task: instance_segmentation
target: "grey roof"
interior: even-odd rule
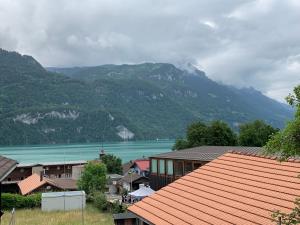
[[[43,166],[49,166],[64,165],[68,165],[87,164],[87,161],[85,160],[79,160],[75,161],[66,161],[50,162],[33,163],[22,163],[17,166],[21,168],[26,167]]]
[[[159,154],[151,156],[151,158],[155,158],[176,159],[193,160],[206,161],[211,161],[229,151],[238,151],[248,153],[258,154],[262,152],[264,148],[258,147],[252,147],[232,146],[199,146],[201,147],[197,147],[186,149],[175,151],[164,153]]]
[[[13,169],[15,169],[18,163],[16,160],[14,160],[7,158],[3,156],[0,156],[0,181],[2,181],[11,173]]]
[[[133,164],[133,162],[131,161],[128,162],[122,165],[122,171],[123,175],[128,172]]]
[[[140,179],[140,178],[149,179],[136,173],[131,173],[133,174],[128,174],[123,177],[120,181],[120,183],[127,182],[125,183],[130,183],[131,181],[134,182]]]
[[[123,213],[113,214],[114,221],[115,220],[126,219],[130,219],[137,218],[133,213],[129,212],[125,213]]]

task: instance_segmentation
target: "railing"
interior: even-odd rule
[[[11,212],[11,218],[9,224],[10,225],[15,225],[15,208],[13,208]]]

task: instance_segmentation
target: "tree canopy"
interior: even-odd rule
[[[296,112],[293,120],[287,123],[286,127],[282,130],[271,137],[271,139],[267,143],[265,147],[267,153],[272,153],[270,154],[278,153],[281,155],[281,159],[284,160],[288,159],[289,157],[300,156],[300,85],[294,88],[294,94],[289,94],[286,99],[288,103],[296,108]],[[296,198],[295,202],[295,206],[290,213],[286,213],[278,211],[276,211],[272,214],[272,218],[277,222],[280,220],[281,225],[285,225],[300,224],[300,200]]]
[[[296,107],[296,112],[293,120],[289,121],[284,129],[272,136],[265,146],[267,154],[268,153],[280,153],[282,159],[286,159],[289,157],[300,155],[300,85],[294,88],[294,94],[289,94],[289,95],[286,99],[289,104],[295,107]]]
[[[112,154],[105,154],[105,155],[101,157],[102,162],[106,165],[107,171],[108,173],[113,174],[122,174],[122,160],[118,157]]]
[[[105,190],[106,180],[106,168],[105,164],[96,162],[89,162],[85,167],[85,168],[78,182],[79,189],[80,189],[84,190],[87,194],[91,194],[94,192],[99,191],[103,192]]]
[[[237,143],[237,139],[236,135],[233,131],[225,122],[219,121],[212,121],[211,123],[207,124],[200,122],[195,122],[188,126],[187,131],[186,139],[177,139],[174,146],[173,145],[173,150],[178,150],[193,147],[205,145],[218,146],[235,146]]]
[[[244,146],[252,146],[261,147],[265,145],[271,136],[279,131],[278,129],[274,128],[271,126],[260,120],[255,120],[255,121],[247,123],[242,124],[239,129],[239,145]]]

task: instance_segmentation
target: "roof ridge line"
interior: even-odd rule
[[[272,178],[267,177],[269,176],[255,175],[250,173],[244,172],[242,173],[247,175],[258,177],[270,179],[282,182],[286,182],[288,181],[280,180],[282,179]],[[217,167],[218,166],[206,165],[206,166],[205,170],[215,172],[211,170],[208,170],[207,167],[210,167],[225,170],[233,172],[238,173],[238,171],[230,169]],[[289,181],[288,182],[291,183],[296,184],[300,184],[300,180],[299,178],[299,182]],[[259,181],[260,182],[267,184],[271,184],[269,182]],[[269,173],[267,174],[278,175],[275,173]],[[252,179],[246,179],[249,180],[254,181],[259,182],[257,181]],[[282,187],[286,187],[287,186],[277,185],[278,186]],[[240,167],[235,167],[238,168],[244,169],[246,168]],[[290,176],[285,176],[288,177],[294,178],[296,177]],[[255,170],[255,171],[260,172],[262,171],[259,171]],[[238,176],[232,175],[236,177]],[[283,176],[285,175],[281,175],[279,176]],[[291,187],[294,189],[297,189],[295,188]],[[223,174],[221,171],[220,173]],[[223,165],[225,164],[220,164]],[[216,172],[218,173],[220,172]]]
[[[243,159],[235,157],[227,156],[223,156],[222,158],[218,158],[218,161],[223,161],[232,163],[241,164],[238,160],[243,160],[247,161],[242,163],[243,165],[247,165],[255,167],[265,168],[274,170],[281,171],[289,172],[298,173],[298,171],[296,172],[289,169],[285,169],[286,167],[291,168],[295,169],[295,170],[299,169],[300,171],[300,167],[297,167],[280,164],[281,165],[274,163],[266,163],[254,160],[248,159]],[[266,166],[267,165],[271,165],[281,167],[285,167],[284,169],[276,169]],[[252,163],[254,162],[259,163],[263,164],[261,165],[256,165]],[[216,163],[215,161],[211,163]],[[218,162],[217,163],[221,164],[223,164]],[[257,168],[256,171],[258,171]],[[231,159],[233,160],[230,160]]]
[[[276,160],[280,161],[281,158],[279,156],[269,155],[261,153],[255,153],[245,152],[233,150],[229,150],[227,153],[235,154],[240,155],[251,156],[259,158],[263,158],[272,160]],[[300,163],[300,159],[297,159],[293,157],[289,158],[284,162],[289,162]]]

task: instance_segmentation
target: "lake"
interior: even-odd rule
[[[77,160],[91,160],[99,157],[99,152],[102,148],[102,144],[98,143],[92,144],[76,144],[54,145],[42,145],[22,146],[18,146],[0,147],[0,155],[2,155],[16,160],[20,163],[29,163],[52,162],[70,161]],[[123,163],[134,159],[151,156],[160,153],[171,151],[172,145],[174,144],[174,140],[161,140],[157,141],[149,141],[115,142],[109,142],[103,144],[103,148],[107,154],[108,153],[113,154],[121,158]]]

